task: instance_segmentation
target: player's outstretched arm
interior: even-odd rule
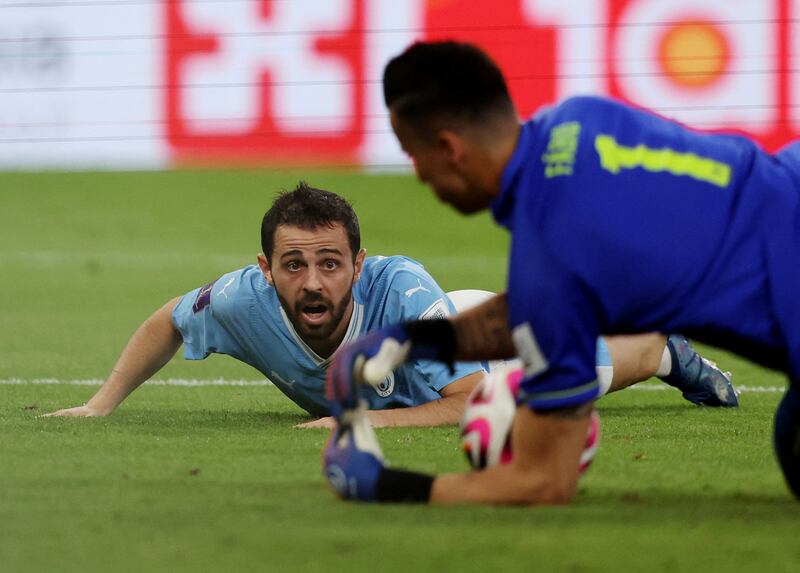
[[[122,352],[115,366],[102,386],[85,405],[60,410],[44,415],[52,416],[92,417],[109,415],[132,392],[164,366],[172,357],[180,346],[182,341],[180,334],[172,323],[171,316],[173,310],[180,299],[179,297],[170,301],[150,316],[135,332]]]
[[[375,410],[368,412],[369,420],[374,427],[404,426],[433,426],[458,424],[462,417],[467,399],[484,374],[482,369],[452,382],[441,391],[442,398],[414,407],[383,410]]]
[[[462,416],[467,399],[485,373],[480,370],[452,382],[441,391],[442,398],[417,406],[384,410],[372,410],[367,413],[369,421],[373,427],[423,427],[458,424]],[[334,417],[324,417],[313,421],[297,425],[298,428],[325,428],[332,429],[337,425]]]

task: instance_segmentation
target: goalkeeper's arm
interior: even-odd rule
[[[398,502],[447,504],[464,503],[534,505],[552,505],[569,503],[575,495],[581,456],[584,447],[592,407],[590,403],[576,407],[537,414],[525,405],[519,406],[512,431],[513,457],[510,463],[472,472],[434,476],[384,467],[382,454],[365,415],[357,410],[346,413],[343,425],[336,429],[324,452],[325,471],[329,482],[341,498],[353,500],[394,503]]]
[[[481,304],[458,314],[450,320],[453,327],[456,342],[454,359],[467,361],[505,359],[515,357],[516,353],[509,328],[508,309],[506,295],[502,293],[492,297]]]
[[[508,312],[505,294],[499,294],[481,304],[450,319],[432,319],[411,321],[376,331],[351,344],[347,353],[340,353],[339,362],[345,362],[333,378],[333,389],[327,397],[335,400],[337,396],[345,398],[350,391],[348,379],[352,378],[375,385],[379,383],[393,370],[408,360],[427,359],[440,361],[452,366],[455,361],[476,361],[514,358],[516,353],[508,326]],[[357,364],[351,360],[356,356],[364,357]]]
[[[574,495],[592,404],[544,412],[535,412],[526,405],[519,406],[512,430],[513,458],[510,463],[477,472],[433,476],[385,468],[380,457],[363,451],[350,428],[359,426],[348,419],[357,398],[358,379],[373,383],[381,380],[392,369],[408,359],[435,359],[451,364],[456,360],[480,360],[514,357],[515,351],[508,327],[508,315],[505,295],[499,295],[451,320],[416,321],[374,332],[341,352],[328,373],[326,392],[333,411],[342,424],[326,448],[324,458],[328,480],[342,498],[366,501],[398,502],[517,504],[553,504],[568,503]],[[365,416],[353,419],[366,421]]]

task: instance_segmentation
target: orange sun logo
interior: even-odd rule
[[[726,72],[730,63],[731,51],[727,37],[717,24],[710,22],[694,21],[690,22],[685,21],[673,23],[669,26],[660,41],[658,53],[659,62],[665,76],[679,86],[690,89],[705,88],[718,81]]]

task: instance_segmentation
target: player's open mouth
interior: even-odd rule
[[[317,324],[323,321],[327,314],[328,308],[324,305],[318,304],[316,305],[307,305],[301,308],[301,312],[304,318],[308,323]]]

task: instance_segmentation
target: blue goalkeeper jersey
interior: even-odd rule
[[[173,311],[172,322],[182,335],[186,359],[203,359],[212,353],[227,354],[256,368],[292,400],[312,415],[328,415],[328,406],[324,396],[324,378],[332,358],[321,358],[302,341],[283,310],[273,287],[269,285],[258,267],[253,265],[224,275],[212,283],[185,294]],[[354,310],[342,344],[353,340],[369,330],[403,321],[448,316],[455,310],[443,291],[419,263],[403,256],[366,258],[360,278],[353,286]],[[446,365],[430,361],[416,361],[401,366],[377,387],[364,386],[363,395],[371,410],[421,405],[441,397],[439,391],[455,380],[481,369],[479,363],[458,363],[452,375]]]
[[[798,145],[771,156],[743,136],[701,133],[659,116],[606,99],[578,96],[546,110],[524,125],[517,146],[503,174],[500,193],[491,204],[495,219],[512,233],[507,299],[513,338],[526,367],[521,399],[535,409],[564,408],[595,399],[595,340],[598,335],[648,331],[679,332],[741,353],[771,367],[790,370],[795,378],[800,371],[800,154]]]

